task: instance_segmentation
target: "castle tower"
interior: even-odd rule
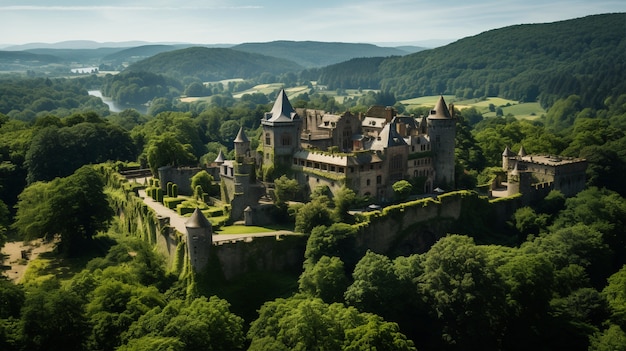
[[[288,99],[284,90],[281,90],[276,99],[271,111],[266,113],[261,123],[263,128],[263,135],[262,137],[264,158],[263,161],[264,168],[272,166],[276,169],[285,167],[286,168],[291,167],[293,153],[300,149],[300,140],[302,120],[293,108]]]
[[[214,161],[216,165],[220,166],[224,163],[225,159],[225,157],[221,149],[220,148],[218,155]]]
[[[234,141],[235,158],[239,163],[242,158],[250,157],[250,142],[245,133],[242,126],[240,128],[237,135]]]
[[[502,168],[504,171],[508,171],[510,165],[509,162],[510,158],[516,156],[508,146],[505,147],[505,149],[502,154]]]
[[[521,158],[526,156],[527,154],[523,146],[523,144],[520,148],[519,153],[518,151],[518,156]]]
[[[190,263],[194,271],[198,272],[204,269],[208,263],[212,241],[212,226],[210,222],[197,207],[185,224],[187,232],[186,239]]]
[[[435,173],[433,186],[447,189],[454,188],[455,162],[455,148],[456,120],[452,117],[443,97],[442,95],[435,106],[430,112],[427,118],[427,128],[430,141],[433,160],[433,166]]]

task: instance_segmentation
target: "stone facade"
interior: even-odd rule
[[[502,155],[502,169],[507,172],[507,196],[522,193],[529,202],[543,198],[551,190],[558,190],[568,197],[573,196],[584,189],[586,185],[586,177],[587,161],[584,159],[551,155],[528,155],[522,146],[517,154],[513,153],[507,146]]]
[[[423,192],[430,193],[437,187],[449,190],[454,189],[454,173],[455,121],[442,96],[428,116],[417,118],[409,116],[398,116],[392,107],[373,106],[363,115],[354,115],[349,112],[340,115],[330,114],[320,110],[293,109],[284,91],[281,91],[272,109],[261,122],[263,127],[262,148],[263,152],[259,159],[259,166],[264,170],[277,168],[293,170],[296,178],[311,191],[317,186],[326,185],[333,191],[339,189],[344,185],[352,189],[359,195],[370,196],[381,201],[389,200],[393,197],[392,184],[398,181],[422,178],[424,185]]]

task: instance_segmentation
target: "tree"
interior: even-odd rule
[[[413,191],[413,187],[410,182],[409,182],[405,180],[401,180],[396,182],[392,185],[392,187],[395,196],[398,201],[402,201],[406,199],[411,193]]]
[[[197,163],[197,160],[191,151],[191,146],[180,143],[172,134],[167,133],[151,140],[146,149],[147,160],[151,170],[154,175],[158,175],[158,168],[165,166],[178,166],[193,165]]]
[[[327,196],[320,196],[300,207],[296,215],[295,227],[295,231],[309,235],[314,227],[322,225],[330,226],[333,222],[332,213],[328,206],[330,202]]]
[[[29,292],[22,311],[22,332],[25,349],[32,350],[82,350],[85,344],[88,327],[81,298],[70,292],[47,286]]]
[[[388,257],[368,251],[357,264],[353,273],[353,282],[347,289],[344,296],[347,304],[355,307],[361,311],[371,312],[392,320],[398,317],[403,305],[397,303],[402,291],[398,288],[400,284],[399,280],[395,273],[393,263]]]
[[[342,186],[339,191],[336,192],[333,198],[333,200],[335,207],[335,216],[338,221],[347,222],[350,216],[349,217],[348,211],[352,206],[356,204],[357,198],[356,193],[351,189],[345,186]]]
[[[214,180],[212,176],[205,170],[202,170],[191,177],[191,188],[196,189],[199,185],[203,191],[211,196],[214,196],[218,194],[218,187],[213,184]]]
[[[283,175],[275,180],[274,183],[275,188],[274,191],[276,205],[279,206],[286,203],[286,202],[294,200],[296,196],[300,191],[300,187],[296,179],[290,179],[285,175]]]
[[[70,255],[78,252],[79,244],[85,240],[90,240],[98,231],[106,229],[113,215],[113,212],[104,193],[104,181],[101,175],[90,166],[83,166],[70,176],[65,178],[58,178],[48,183],[35,183],[28,187],[20,194],[17,206],[16,220],[12,226],[27,240],[42,238],[50,241],[57,233],[61,239],[59,245],[62,251]]]
[[[450,235],[439,240],[425,255],[424,272],[420,278],[419,288],[436,319],[442,326],[442,341],[447,345],[464,349],[497,349],[500,340],[497,333],[505,316],[505,296],[501,278],[493,266],[488,263],[486,252],[476,246],[471,238],[458,235]]]
[[[287,299],[278,299],[264,304],[259,311],[259,318],[252,322],[248,334],[251,344],[249,350],[352,350],[415,350],[413,343],[400,333],[397,324],[384,321],[381,317],[367,313],[361,313],[353,307],[347,307],[338,303],[328,305],[318,298],[307,298],[302,295],[297,295]]]
[[[354,247],[352,240],[356,234],[356,229],[351,225],[344,223],[335,223],[327,227],[324,225],[317,226],[312,229],[306,246],[305,255],[305,266],[316,264],[322,256],[337,257],[343,257],[351,260],[350,250]]]
[[[345,273],[343,263],[339,257],[333,257],[323,256],[312,266],[306,267],[299,279],[299,288],[301,292],[308,294],[314,297],[318,297],[327,303],[339,302],[343,301],[343,295],[348,283]]]

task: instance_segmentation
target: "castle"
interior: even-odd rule
[[[209,170],[221,183],[222,199],[231,205],[231,219],[238,220],[244,218],[246,223],[262,224],[263,215],[250,219],[259,208],[259,200],[271,193],[273,179],[288,173],[309,193],[319,186],[327,186],[333,194],[346,185],[358,195],[368,197],[376,201],[387,202],[393,198],[393,184],[400,180],[409,180],[426,194],[454,189],[456,120],[453,105],[447,106],[442,96],[427,115],[418,117],[398,115],[392,107],[373,106],[366,113],[357,115],[348,112],[338,115],[319,110],[293,108],[284,90],[281,90],[270,111],[265,114],[261,122],[262,132],[259,148],[253,150],[244,130],[240,129],[234,141],[235,160],[226,160],[221,152]],[[523,193],[526,202],[541,199],[552,189],[558,190],[567,196],[573,196],[585,187],[586,160],[547,155],[527,155],[523,146],[516,155],[507,147],[502,156],[502,167],[507,179],[496,179],[489,193],[495,197]],[[179,179],[181,170],[159,169],[161,179]],[[192,175],[185,173],[187,179]]]
[[[585,188],[587,163],[586,159],[548,155],[528,155],[522,145],[517,155],[507,146],[502,154],[502,168],[507,174],[507,189],[503,195],[510,196],[521,192],[528,202],[541,199],[551,190],[558,190],[567,197],[574,196]]]
[[[281,89],[270,112],[266,113],[261,121],[262,129],[261,144],[257,150],[250,150],[250,142],[241,128],[234,142],[236,160],[224,160],[221,154],[215,161],[221,181],[225,200],[232,204],[232,218],[240,218],[246,208],[256,203],[265,194],[264,185],[256,179],[257,171],[267,182],[282,174],[289,173],[309,192],[320,186],[327,186],[334,193],[344,186],[350,188],[358,195],[370,197],[379,201],[389,201],[393,196],[392,184],[400,180],[412,180],[423,187],[422,191],[429,194],[437,188],[449,190],[454,188],[455,150],[456,123],[453,106],[448,107],[442,96],[427,116],[416,118],[409,116],[398,116],[393,108],[377,106],[371,108],[363,115],[354,115],[349,112],[339,115],[331,114],[320,110],[294,109],[288,99],[285,91]]]

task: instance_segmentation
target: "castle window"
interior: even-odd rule
[[[267,145],[271,145],[271,138],[270,133],[266,133],[265,136],[265,144]]]
[[[330,171],[335,172],[336,170],[335,166],[331,165],[330,167]]]
[[[369,186],[370,186],[370,179],[367,179],[366,181],[366,185]]]
[[[339,173],[345,173],[345,169],[343,167],[339,167]]]
[[[350,169],[350,173],[354,173],[354,167],[353,167],[348,168]]]
[[[392,170],[397,170],[402,169],[402,157],[401,155],[397,155],[393,157],[390,164]]]
[[[282,145],[285,146],[290,146],[291,144],[291,136],[287,134],[283,134],[281,138],[282,140]]]
[[[378,175],[376,181],[376,182],[378,185],[382,184],[382,176],[380,175]]]

